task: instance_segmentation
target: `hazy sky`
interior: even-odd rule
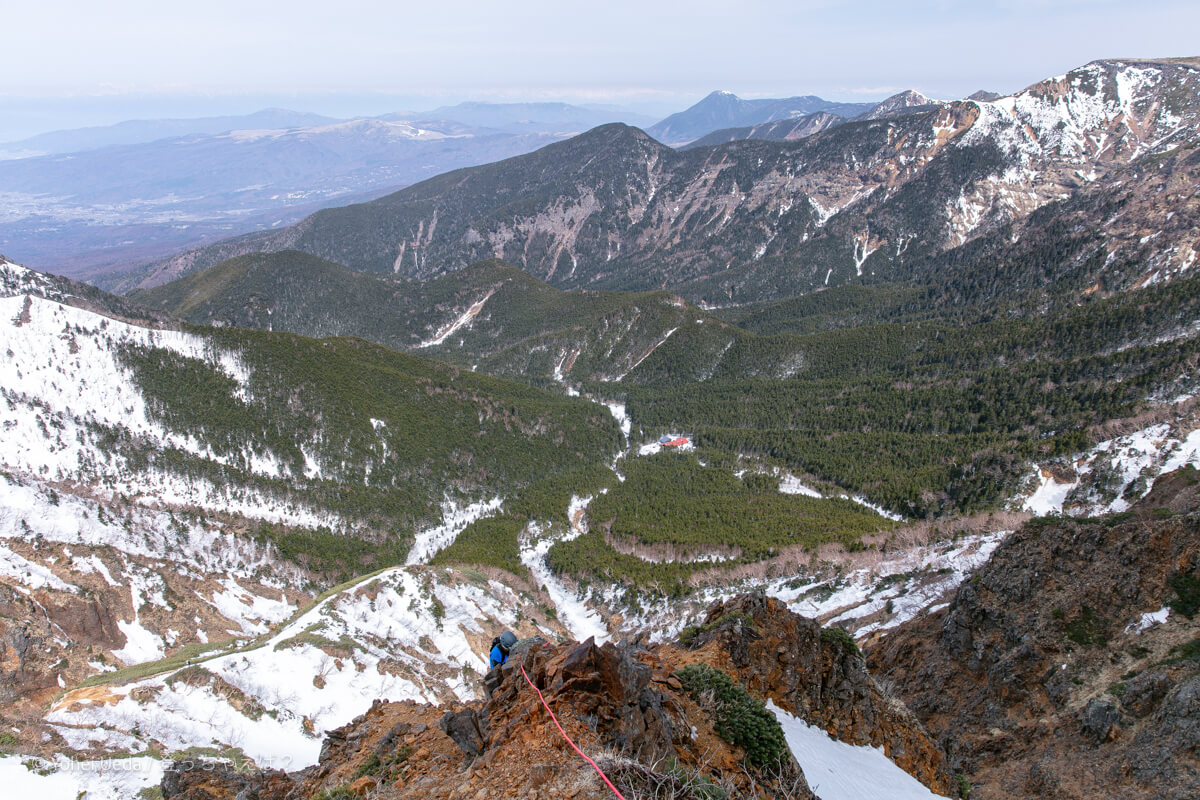
[[[910,87],[942,99],[962,96],[980,88],[1009,92],[1099,57],[1200,55],[1200,4],[1194,0],[1004,0],[988,2],[767,0],[662,2],[639,0],[496,2],[336,0],[209,0],[188,4],[151,0],[75,1],[0,0],[3,34],[0,57],[0,139],[13,138],[13,130],[73,126],[62,119],[77,115],[79,125],[144,116],[240,113],[270,103],[340,115],[373,113],[473,99],[554,99],[616,103],[677,111],[717,87],[748,97],[816,94],[832,99],[874,99]]]

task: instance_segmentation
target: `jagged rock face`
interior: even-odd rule
[[[101,658],[100,653],[114,651],[126,644],[126,637],[118,628],[114,611],[119,605],[102,603],[95,597],[87,599],[62,592],[41,591],[28,595],[0,582],[0,701],[5,707],[4,715],[9,718],[38,714],[44,705],[61,690],[60,679],[80,680],[88,674],[88,659]]]
[[[543,693],[569,735],[586,752],[593,755],[611,777],[636,790],[639,781],[673,781],[665,765],[669,759],[677,772],[718,774],[748,797],[812,798],[795,763],[785,763],[775,777],[759,775],[759,793],[740,771],[739,752],[705,728],[698,708],[663,671],[655,669],[653,655],[629,647],[597,646],[590,640],[581,644],[516,649],[496,676],[499,682],[487,703],[446,711],[410,703],[376,703],[368,712],[343,728],[329,732],[317,766],[283,779],[267,773],[255,776],[223,775],[223,768],[210,766],[207,774],[174,766],[162,784],[165,798],[231,798],[250,788],[260,800],[309,797],[332,788],[366,787],[363,778],[369,778],[378,798],[502,797],[555,798],[603,797],[608,791],[566,744],[520,671],[522,667]]]
[[[770,697],[777,705],[834,734],[840,741],[882,747],[889,757],[936,792],[948,793],[951,783],[944,754],[904,705],[886,696],[873,679],[851,637],[825,630],[813,620],[787,612],[779,600],[754,595],[740,597],[710,609],[702,630],[690,643],[690,647],[738,675],[751,691]]]
[[[631,647],[619,648],[609,643],[599,647],[590,640],[566,651],[559,660],[544,661],[545,651],[532,651],[519,663],[506,663],[502,671],[503,681],[485,709],[490,717],[518,704],[520,695],[529,690],[519,670],[522,666],[538,686],[546,686],[556,697],[569,698],[576,713],[581,713],[593,725],[602,743],[619,751],[645,753],[651,762],[673,755],[676,745],[683,746],[689,728],[684,710],[663,688],[670,685],[662,673],[654,680],[651,665],[637,658]]]
[[[282,778],[276,773],[218,778],[175,766],[162,786],[166,798],[232,797],[239,792],[265,800],[315,796],[326,790],[371,791],[375,797],[440,799],[465,797],[588,798],[606,796],[607,790],[561,737],[527,680],[539,689],[569,735],[633,798],[670,790],[672,797],[710,797],[697,787],[700,778],[738,798],[813,798],[801,772],[790,756],[764,771],[746,766],[741,748],[718,737],[712,720],[674,674],[692,663],[724,669],[754,694],[768,698],[849,741],[883,745],[901,766],[943,792],[947,782],[943,757],[918,723],[878,691],[853,646],[786,610],[780,603],[758,597],[743,597],[714,608],[702,633],[689,640],[689,647],[669,644],[646,649],[632,643],[596,645],[592,640],[555,646],[535,641],[515,646],[507,663],[489,676],[490,695],[486,702],[449,708],[379,701],[352,723],[328,734],[318,765]],[[212,794],[188,793],[193,785]]]
[[[1160,479],[1153,492],[1126,514],[1094,520],[1039,520],[1011,535],[973,579],[962,585],[948,610],[901,627],[870,651],[871,669],[894,680],[899,692],[947,748],[957,768],[968,775],[976,787],[972,797],[1195,797],[1200,789],[1200,724],[1196,716],[1199,681],[1195,652],[1199,625],[1173,610],[1162,625],[1144,616],[1169,607],[1186,608],[1186,597],[1200,582],[1200,480],[1190,468]]]
[[[218,768],[210,763],[202,761],[174,762],[165,772],[162,784],[162,792],[165,797],[183,800],[212,800],[216,798],[236,798],[248,800],[256,800],[260,798],[285,797],[295,788],[295,782],[287,773],[273,771],[245,774],[226,768]]]

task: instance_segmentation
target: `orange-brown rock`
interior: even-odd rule
[[[275,773],[218,778],[173,767],[163,786],[166,799],[217,800],[242,796],[268,800],[315,797],[323,792],[362,793],[380,799],[462,800],[472,798],[598,798],[612,796],[593,770],[564,739],[539,698],[535,686],[575,744],[592,757],[627,796],[703,797],[697,786],[707,784],[733,798],[813,798],[798,765],[788,756],[764,769],[748,766],[741,749],[716,735],[713,718],[697,704],[674,673],[688,664],[704,663],[726,670],[753,694],[776,703],[852,742],[884,746],[902,766],[941,792],[948,785],[944,757],[916,721],[884,696],[870,678],[854,645],[760,596],[744,596],[712,609],[702,633],[688,638],[688,644],[640,645],[585,642],[551,645],[537,639],[518,644],[503,667],[487,675],[488,698],[481,702],[441,706],[379,701],[352,723],[328,733],[317,765],[291,775]]]
[[[679,661],[698,660],[724,669],[739,678],[753,694],[772,699],[778,705],[841,740],[854,744],[880,746],[893,761],[937,793],[949,794],[951,781],[944,752],[906,707],[884,693],[869,674],[861,653],[847,634],[822,627],[814,621],[789,612],[780,601],[760,595],[745,595],[712,607],[698,633],[688,641],[690,652]]]

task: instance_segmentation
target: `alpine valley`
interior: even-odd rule
[[[541,108],[551,122],[504,123],[502,106],[444,108],[464,121],[419,130],[493,143],[453,158],[535,151],[434,176],[386,196],[105,273],[105,290],[0,258],[0,779],[14,796],[290,800],[294,798],[738,798],[1197,798],[1200,782],[1200,272],[1200,58],[1097,61],[1005,97],[986,92],[948,103],[907,91],[874,106],[801,97],[747,101],[719,92],[643,131],[617,122],[562,139],[583,110]],[[402,120],[302,121],[316,128],[115,144],[92,155],[279,140],[406,125]],[[341,168],[310,177],[314,192],[371,192],[387,181]],[[520,638],[502,668],[487,670],[491,637],[508,628]]]

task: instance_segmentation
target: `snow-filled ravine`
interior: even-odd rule
[[[810,788],[820,800],[864,800],[868,798],[886,798],[890,800],[938,800],[944,796],[935,794],[889,759],[881,748],[848,744],[831,737],[824,731],[791,714],[768,701],[767,707],[780,723],[790,750],[803,771]]]
[[[568,517],[572,523],[570,529],[557,535],[545,531],[534,523],[524,532],[520,545],[520,557],[522,562],[530,571],[539,585],[544,586],[554,603],[559,620],[575,639],[582,641],[592,636],[598,644],[610,639],[609,631],[601,616],[554,574],[547,564],[546,555],[555,543],[573,540],[587,531],[584,512],[592,497],[573,497],[569,506]]]
[[[320,602],[258,647],[224,655],[126,685],[77,689],[64,695],[45,718],[64,735],[117,750],[141,752],[152,740],[170,752],[195,747],[237,747],[261,766],[296,769],[316,762],[325,730],[341,726],[365,710],[375,698],[432,702],[475,697],[476,678],[486,671],[485,655],[492,636],[507,627],[522,635],[555,634],[532,621],[541,614],[531,601],[500,583],[442,568],[397,567],[362,581]]]
[[[502,504],[502,498],[498,497],[461,506],[448,497],[443,503],[442,508],[443,519],[442,524],[417,532],[414,537],[414,541],[406,560],[407,565],[427,563],[437,552],[453,543],[459,534],[470,524],[497,512]]]

